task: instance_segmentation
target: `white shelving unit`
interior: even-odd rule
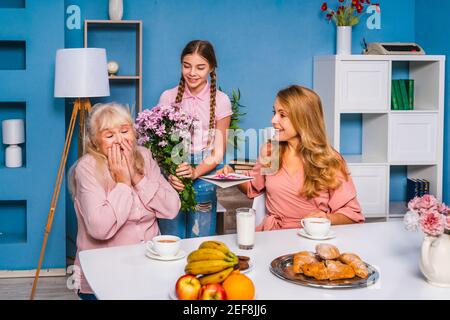
[[[388,218],[401,217],[406,211],[406,201],[389,201],[394,197],[390,194],[391,170],[394,166],[405,166],[408,178],[422,178],[430,181],[430,193],[442,201],[443,145],[444,94],[445,56],[375,55],[337,55],[335,56],[318,56],[314,58],[314,89],[321,97],[324,110],[328,136],[335,149],[341,151],[341,120],[350,114],[359,114],[362,120],[362,151],[360,155],[343,155],[350,169],[364,213],[368,217],[384,217]],[[391,80],[396,77],[396,69],[405,69],[410,79],[414,79],[414,110],[391,110]],[[393,190],[393,192],[406,192],[406,190]]]

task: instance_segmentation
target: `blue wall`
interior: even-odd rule
[[[4,7],[0,6],[0,41],[26,41],[25,52],[19,47],[4,53],[17,57],[11,60],[11,68],[5,67],[0,70],[0,120],[16,117],[24,118],[26,125],[26,142],[23,146],[24,152],[24,166],[20,168],[5,168],[3,158],[5,145],[0,145],[2,159],[0,163],[0,234],[0,262],[0,269],[35,269],[37,265],[58,166],[65,138],[64,111],[64,100],[53,99],[54,63],[56,50],[64,47],[64,1],[52,1],[27,0],[25,8],[13,8],[23,6],[24,1],[14,1],[10,0],[3,3]],[[43,265],[44,268],[64,268],[66,264],[65,237],[65,192],[64,187],[60,195]],[[24,70],[13,70],[22,69],[23,54],[27,56]],[[0,60],[6,58],[0,54]],[[2,61],[3,66],[8,61]]]
[[[450,53],[450,43],[449,39],[450,27],[447,20],[450,7],[450,1],[443,1],[439,3],[438,10],[431,5],[429,1],[421,0],[416,0],[416,41],[423,47],[427,54],[440,54],[447,55],[446,63],[445,86],[445,99],[444,153],[444,167],[443,190],[443,201],[450,204],[450,180],[449,171],[450,167],[449,160],[450,117],[449,107],[450,71],[449,57]]]

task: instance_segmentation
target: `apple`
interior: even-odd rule
[[[175,286],[175,289],[178,299],[183,300],[197,300],[201,286],[200,282],[195,275],[189,274],[185,274],[178,279]]]
[[[215,284],[207,284],[201,287],[198,299],[201,300],[226,300],[227,298],[225,290],[222,285],[218,283],[213,283]]]

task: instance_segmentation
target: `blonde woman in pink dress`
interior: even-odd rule
[[[344,159],[338,152],[331,147],[327,139],[321,101],[318,95],[313,91],[304,87],[294,85],[280,91],[275,99],[272,122],[273,127],[278,131],[277,143],[270,142],[263,146],[256,165],[248,174],[255,178],[249,182],[239,185],[239,189],[246,194],[249,198],[253,198],[262,193],[266,192],[266,216],[257,229],[258,231],[300,227],[300,220],[309,217],[320,217],[330,219],[332,224],[342,224],[361,223],[365,220],[359,203],[357,199],[356,190]],[[226,166],[217,172],[227,174],[234,171],[230,166]],[[275,168],[271,174],[263,173]]]
[[[80,267],[80,297],[88,299],[95,298],[91,289],[84,278],[80,265],[78,255],[80,251],[90,249],[143,243],[159,234],[159,230],[156,218],[175,218],[180,208],[180,202],[178,194],[162,175],[156,162],[153,158],[149,150],[136,144],[136,135],[131,116],[128,109],[118,104],[111,103],[95,105],[90,114],[88,122],[88,135],[86,141],[86,154],[71,168],[70,177],[70,188],[74,202],[78,224],[76,266]]]

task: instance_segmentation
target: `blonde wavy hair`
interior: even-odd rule
[[[98,143],[100,134],[105,130],[126,124],[130,125],[133,131],[135,138],[133,142],[134,148],[133,154],[135,161],[137,171],[142,175],[144,171],[144,160],[142,154],[136,149],[136,132],[130,110],[125,106],[114,102],[102,104],[98,103],[93,106],[89,114],[86,125],[87,131],[87,135],[85,139],[86,154],[92,155],[96,161],[96,179],[107,189],[107,180],[105,177],[104,173],[107,168],[107,157],[98,150]],[[73,198],[76,191],[75,170],[78,160],[69,170],[69,190]]]
[[[300,194],[310,199],[318,195],[320,191],[330,189],[337,189],[342,183],[338,178],[338,174],[342,174],[345,179],[348,180],[348,171],[344,160],[340,154],[332,148],[328,141],[326,134],[322,104],[319,96],[313,91],[307,88],[297,85],[293,85],[279,91],[277,95],[278,102],[285,108],[287,115],[299,137],[300,142],[297,150],[301,157],[304,168],[304,183],[301,189]],[[278,157],[279,163],[281,168],[284,155],[288,146],[287,142],[279,142],[279,152],[273,153],[273,156]]]

